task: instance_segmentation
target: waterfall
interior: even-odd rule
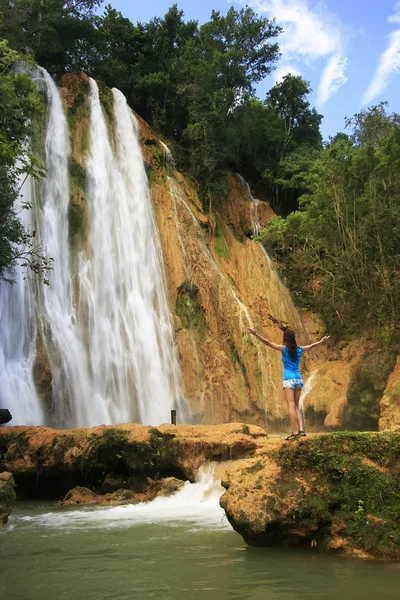
[[[137,135],[137,125],[122,93],[114,89],[115,149],[111,146],[109,133],[100,102],[96,83],[90,79],[90,131],[91,147],[87,163],[88,188],[87,193],[90,226],[88,251],[80,256],[80,311],[87,316],[87,339],[94,398],[114,412],[116,421],[139,420],[145,424],[156,424],[168,420],[170,411],[179,395],[179,371],[174,352],[173,333],[166,296],[160,244],[154,220],[148,185]]]
[[[18,424],[24,423],[30,425],[43,422],[44,415],[40,401],[36,392],[33,376],[33,367],[35,354],[36,334],[36,305],[32,290],[32,282],[26,277],[22,267],[17,266],[15,274],[15,280],[13,284],[3,282],[0,287],[0,407],[9,408],[13,416],[13,423]],[[32,198],[32,189],[31,182],[26,181],[22,187],[21,194],[25,202],[30,202]],[[21,211],[21,220],[26,228],[30,227],[29,213],[26,209]]]
[[[45,86],[48,104],[48,116],[45,143],[46,180],[41,184],[27,183],[32,195],[32,218],[43,248],[54,260],[54,267],[49,277],[49,285],[33,284],[18,268],[14,286],[0,285],[0,321],[3,333],[0,342],[0,403],[13,413],[13,424],[44,424],[59,427],[76,427],[132,421],[155,425],[168,420],[171,408],[178,408],[182,416],[186,408],[180,396],[180,373],[175,353],[173,331],[167,300],[161,249],[137,133],[137,125],[123,95],[117,90],[113,90],[114,104],[113,127],[108,126],[104,116],[96,83],[90,79],[90,148],[87,158],[87,180],[86,199],[88,211],[87,238],[77,257],[77,273],[71,273],[68,216],[70,198],[69,177],[69,132],[59,92],[49,74],[40,68],[40,79]],[[51,391],[43,402],[35,389],[33,373],[45,365],[35,365],[37,330],[48,363]]]

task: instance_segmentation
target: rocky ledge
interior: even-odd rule
[[[11,473],[7,472],[2,472],[0,475],[0,525],[7,523],[10,514],[14,505],[16,498],[15,489],[15,485],[13,477]]]
[[[1,475],[11,493],[12,506],[14,495],[11,473],[15,480],[19,497],[31,498],[48,497],[66,504],[95,504],[112,505],[149,501],[160,495],[168,495],[177,491],[187,481],[194,481],[200,467],[209,462],[221,463],[216,472],[226,490],[220,501],[232,526],[250,546],[300,546],[366,558],[400,560],[400,433],[338,433],[312,436],[290,443],[270,436],[260,427],[238,423],[215,425],[165,425],[155,428],[134,425],[104,426],[87,429],[59,431],[41,427],[10,427],[0,429],[0,469],[10,472]]]
[[[0,429],[0,468],[11,472],[15,479],[19,497],[32,498],[45,497],[61,500],[68,504],[98,503],[103,504],[120,504],[151,500],[157,496],[175,492],[185,480],[194,481],[200,467],[209,462],[220,462],[250,457],[267,442],[267,432],[256,426],[231,423],[215,426],[165,425],[155,428],[132,424],[60,431],[42,427],[10,427]]]
[[[372,434],[354,433],[337,433],[318,436],[284,444],[273,440],[254,457],[228,471],[222,484],[227,489],[220,501],[233,528],[242,535],[247,544],[257,546],[303,546],[365,558],[400,560],[400,435],[393,433]]]

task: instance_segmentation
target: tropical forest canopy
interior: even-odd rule
[[[174,4],[163,18],[155,18],[147,23],[133,23],[109,5],[100,17],[96,12],[101,0],[0,0],[2,51],[6,61],[2,67],[0,94],[10,100],[1,106],[2,148],[10,149],[1,158],[2,214],[8,214],[10,227],[0,230],[1,239],[8,241],[8,255],[2,241],[0,269],[12,261],[12,246],[23,233],[12,207],[17,191],[16,164],[29,131],[30,119],[39,106],[27,77],[15,74],[12,67],[23,56],[40,64],[57,78],[67,71],[82,71],[125,94],[131,107],[169,141],[180,169],[194,177],[206,210],[212,210],[213,202],[223,200],[225,175],[229,171],[238,172],[247,180],[258,197],[269,201],[278,215],[262,233],[261,240],[278,259],[289,286],[301,304],[318,309],[333,331],[345,334],[364,326],[378,331],[385,345],[391,345],[398,336],[400,285],[399,265],[400,245],[400,116],[388,113],[385,103],[364,111],[345,122],[345,130],[323,145],[320,129],[322,116],[309,104],[310,84],[300,76],[288,75],[262,98],[257,98],[255,86],[275,69],[280,56],[277,40],[279,24],[256,14],[251,8],[229,9],[225,16],[214,10],[205,24],[185,20],[183,12]],[[19,128],[9,132],[5,123],[14,118]]]

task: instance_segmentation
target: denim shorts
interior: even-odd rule
[[[284,379],[283,382],[283,388],[296,389],[303,389],[304,385],[303,380],[301,379]]]

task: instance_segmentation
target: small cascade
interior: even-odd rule
[[[56,513],[52,512],[32,517],[26,516],[20,519],[28,526],[40,525],[48,528],[88,529],[122,527],[126,528],[147,523],[169,523],[186,522],[192,526],[232,529],[224,514],[224,510],[219,506],[219,500],[224,491],[219,480],[214,478],[215,464],[211,464],[200,467],[195,483],[186,482],[180,490],[169,497],[159,497],[150,502],[112,507],[106,507],[88,508]]]
[[[48,117],[45,135],[45,161],[47,176],[42,184],[26,183],[23,195],[32,203],[32,222],[44,250],[54,261],[49,286],[33,283],[17,268],[15,285],[0,284],[0,321],[3,333],[0,342],[0,403],[13,413],[12,424],[44,424],[56,427],[78,427],[134,421],[154,425],[168,421],[171,409],[176,408],[181,421],[188,418],[187,409],[180,392],[180,372],[175,353],[172,323],[168,305],[161,249],[137,133],[137,125],[123,95],[117,90],[113,90],[114,104],[113,128],[106,123],[96,83],[90,79],[90,145],[86,167],[87,237],[76,259],[77,273],[71,274],[68,212],[70,200],[69,172],[70,156],[69,132],[59,91],[46,71],[41,68],[36,78],[47,94]],[[34,371],[41,378],[44,371],[47,377],[45,403],[35,388]]]
[[[163,150],[164,160],[165,166],[171,171],[177,170],[176,169],[176,164],[171,152],[167,145],[161,140],[159,140],[159,142]]]
[[[312,371],[309,376],[306,382],[305,383],[303,391],[300,398],[299,404],[299,408],[303,415],[304,417],[304,402],[307,396],[310,392],[314,384],[315,377],[317,373],[317,371]]]

